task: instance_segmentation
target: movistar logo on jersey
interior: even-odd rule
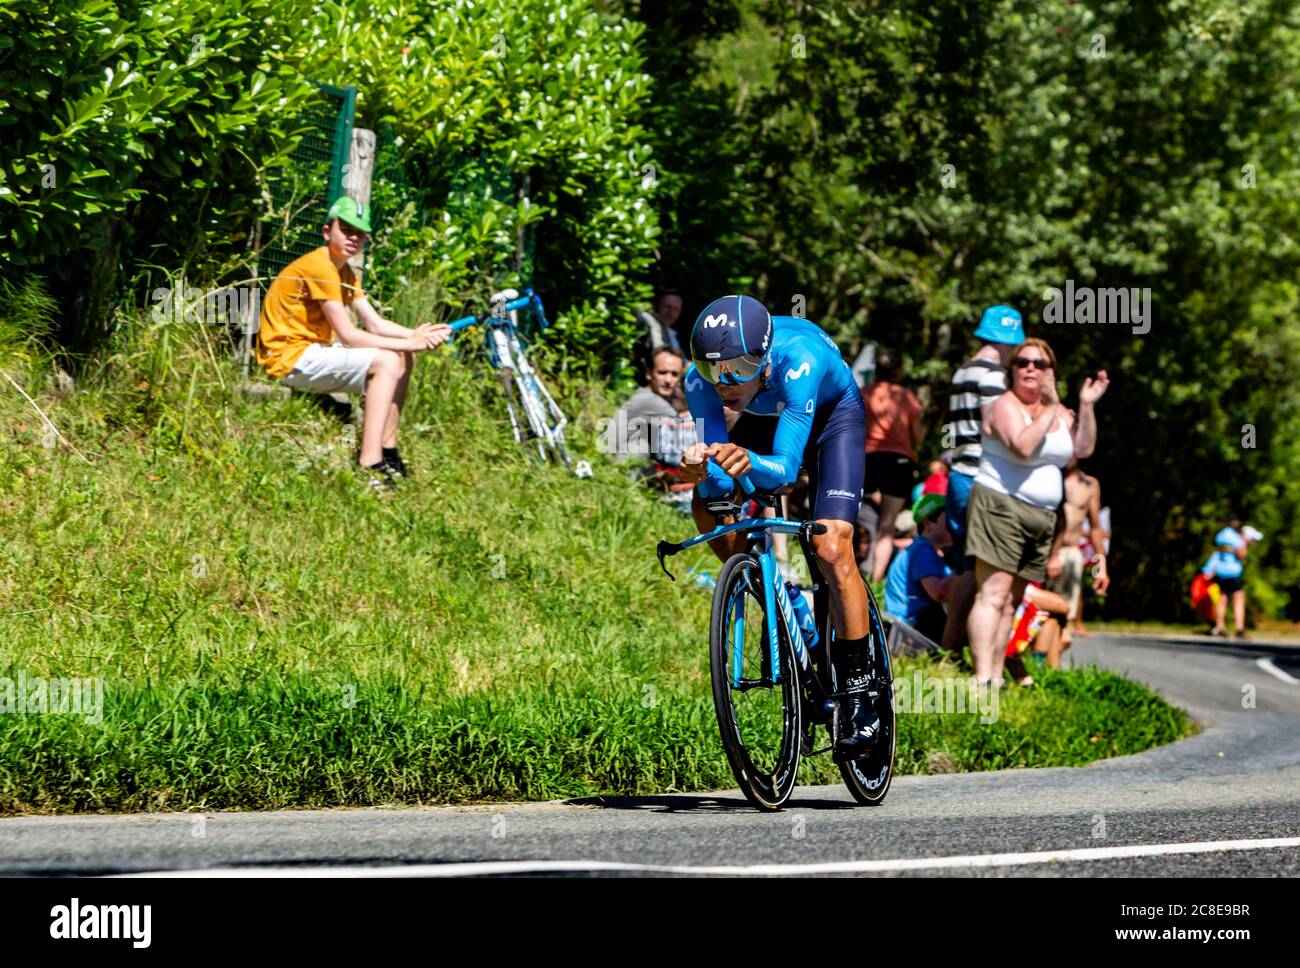
[[[786,378],[786,382],[796,380],[810,373],[810,364],[805,360],[797,369],[792,368],[787,371]]]
[[[689,391],[693,391],[702,387],[704,382],[695,372],[686,380],[686,389]]]

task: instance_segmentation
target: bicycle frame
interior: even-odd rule
[[[561,462],[573,466],[564,445],[563,434],[567,419],[537,374],[530,361],[512,314],[527,307],[532,310],[542,330],[549,326],[540,296],[529,287],[523,296],[497,304],[491,313],[481,316],[465,316],[450,323],[453,334],[478,323],[486,323],[485,344],[492,366],[498,370],[508,371],[509,377],[503,375],[503,379],[513,379],[525,417],[533,434],[538,440],[543,460],[547,446]],[[582,477],[590,475],[590,467],[581,461],[576,472]],[[524,442],[516,429],[516,437],[520,444]]]
[[[810,659],[784,582],[780,577],[770,535],[776,532],[801,536],[801,545],[806,548],[808,536],[813,533],[815,522],[750,516],[727,525],[719,525],[711,531],[679,543],[660,541],[656,549],[661,567],[671,580],[676,580],[664,563],[665,557],[675,555],[689,548],[725,535],[744,531],[750,544],[762,544],[763,548],[757,555],[763,582],[765,610],[773,685],[781,682],[778,642],[778,617],[784,624],[794,647],[801,671],[808,671]],[[734,640],[733,686],[740,687],[740,659],[743,653],[743,623],[733,618],[736,625]]]

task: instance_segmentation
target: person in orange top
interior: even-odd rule
[[[322,234],[326,244],[304,255],[283,268],[271,285],[261,306],[257,359],[270,376],[293,388],[316,393],[346,392],[365,396],[359,464],[371,473],[370,485],[391,490],[395,480],[409,473],[397,450],[397,432],[416,353],[435,348],[448,340],[450,326],[425,324],[411,330],[384,318],[368,302],[347,260],[363,248],[371,228],[366,207],[343,195],[330,207]],[[351,309],[364,328],[355,325],[347,309]]]
[[[916,471],[916,451],[924,437],[921,404],[911,390],[897,384],[900,371],[899,357],[891,350],[883,348],[877,354],[874,381],[862,389],[866,412],[866,461],[864,493],[880,492],[880,509],[875,537],[872,547],[871,579],[878,582],[884,578],[890,562],[895,519],[910,497]]]

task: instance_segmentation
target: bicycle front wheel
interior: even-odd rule
[[[752,554],[738,553],[725,562],[715,588],[710,629],[710,654],[714,703],[723,746],[734,776],[744,795],[760,810],[775,811],[783,805],[794,789],[799,766],[801,714],[794,648],[787,635],[784,622],[777,621],[779,681],[773,682],[773,664],[765,633],[766,621],[760,564]]]

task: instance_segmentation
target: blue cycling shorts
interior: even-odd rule
[[[841,520],[855,524],[860,504],[865,470],[865,407],[859,393],[844,397],[833,406],[824,407],[815,414],[802,462],[809,475],[809,487],[814,519]],[[730,441],[758,454],[773,453],[777,417],[743,413],[728,436]]]

